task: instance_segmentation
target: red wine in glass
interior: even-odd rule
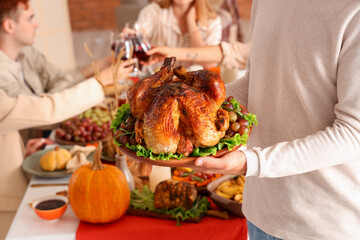
[[[139,47],[135,47],[134,52],[134,56],[140,60],[145,62],[148,61],[150,56],[147,55],[141,46],[137,46]]]
[[[115,55],[115,58],[117,58],[122,48],[124,48],[124,52],[122,57],[121,58],[122,61],[129,59],[131,55],[131,46],[133,46],[133,43],[131,39],[127,38],[120,38],[122,39],[118,39],[111,45],[111,49],[114,51]]]
[[[145,40],[143,38],[141,35],[137,35],[133,38],[134,50],[134,56],[140,60],[145,62],[149,60],[149,56],[146,53],[147,51],[151,49],[151,47],[149,43]]]

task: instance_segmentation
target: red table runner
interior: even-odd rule
[[[247,240],[247,227],[245,218],[232,217],[227,220],[206,216],[202,219],[200,223],[182,222],[180,226],[176,226],[176,221],[163,219],[126,215],[125,215],[116,222],[105,224],[91,224],[80,222],[76,234],[76,240],[108,239],[106,240],[117,239],[135,240],[142,239],[157,239],[155,240],[168,239],[177,240],[204,239],[208,240],[213,239],[219,240],[223,239],[230,240]]]

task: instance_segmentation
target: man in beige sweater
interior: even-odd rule
[[[4,238],[21,200],[27,186],[28,180],[21,168],[25,151],[23,143],[19,133],[19,130],[31,127],[36,127],[60,122],[76,115],[102,102],[104,98],[103,88],[93,77],[70,88],[60,91],[56,93],[42,94],[38,96],[21,94],[15,97],[11,97],[0,89],[0,188],[0,239]],[[101,80],[103,85],[107,85],[113,82],[110,69],[106,69],[101,74]]]
[[[243,211],[248,221],[250,239],[274,239],[270,236],[283,239],[340,239],[359,239],[360,233],[360,75],[360,1],[352,0],[348,1],[254,0],[252,8],[252,44],[248,64],[248,71],[245,77],[227,85],[227,95],[233,95],[240,103],[245,103],[250,111],[258,116],[259,125],[254,128],[248,142],[248,150],[229,153],[220,159],[208,158],[198,158],[192,167],[207,172],[217,172],[229,174],[245,174],[246,180],[244,195]],[[229,53],[226,60],[231,60],[231,51],[223,51]]]
[[[72,86],[88,77],[93,76],[93,70],[92,66],[86,68],[75,77],[63,71],[47,60],[43,54],[33,46],[36,36],[36,32],[39,25],[33,9],[29,0],[19,0],[15,1],[5,0],[0,1],[0,89],[4,90],[9,96],[15,96],[19,94],[34,95],[46,93],[56,92]],[[101,70],[111,65],[110,56],[97,62],[97,67]]]
[[[104,95],[101,85],[93,78],[84,81],[72,87],[60,91],[61,87],[54,93],[44,93],[47,91],[41,90],[41,85],[31,85],[37,90],[34,95],[28,86],[21,82],[21,72],[15,61],[11,59],[11,56],[15,58],[19,55],[23,45],[32,41],[34,34],[31,27],[34,23],[33,14],[31,6],[27,4],[28,0],[20,1],[4,1],[0,1],[0,13],[7,7],[15,7],[10,14],[4,15],[0,15],[0,49],[6,41],[4,36],[10,33],[15,33],[17,41],[9,41],[14,44],[7,55],[0,50],[0,70],[4,62],[9,63],[10,69],[0,71],[0,81],[12,81],[16,82],[9,89],[9,94],[5,90],[0,88],[0,200],[0,239],[5,238],[8,229],[18,207],[28,183],[26,176],[21,170],[21,166],[24,156],[24,146],[18,130],[27,128],[43,126],[60,122],[66,119],[74,116],[102,102]],[[101,72],[102,83],[105,85],[113,83],[112,71],[112,67],[108,67]],[[124,62],[119,66],[119,74],[125,74],[134,67],[127,67],[132,61]],[[40,61],[43,57],[33,52],[29,56]],[[14,95],[11,91],[16,90],[21,90]],[[24,31],[30,33],[25,35]],[[30,32],[25,31],[27,28]]]
[[[35,40],[36,35],[36,31],[39,25],[36,19],[34,11],[29,0],[19,0],[15,1],[3,0],[0,3],[0,89],[4,90],[9,96],[16,96],[20,94],[33,95],[37,95],[45,93],[54,93],[72,86],[93,74],[93,68],[85,68],[83,72],[74,77],[66,73],[48,61],[42,53],[32,46]],[[28,129],[24,129],[21,133],[25,141],[38,134],[39,131],[32,131]],[[109,57],[97,62],[97,67],[101,70],[109,67],[111,62]],[[121,72],[124,78],[133,68],[122,68]],[[52,129],[54,126],[42,126],[41,129]]]
[[[94,79],[89,79],[71,88],[56,93],[48,94],[43,94],[39,96],[19,95],[16,97],[10,97],[4,91],[0,89],[0,180],[1,183],[0,188],[0,239],[3,239],[19,205],[28,183],[27,179],[21,168],[24,156],[24,148],[22,140],[18,131],[25,128],[41,126],[59,122],[76,115],[103,101],[104,95],[101,85]],[[104,84],[108,84],[112,82],[111,78],[103,77]]]
[[[15,96],[19,94],[35,95],[47,92],[55,92],[64,89],[73,85],[78,81],[83,80],[83,77],[76,80],[46,60],[45,56],[32,46],[35,43],[36,31],[39,25],[35,17],[35,14],[29,1],[22,1],[24,0],[14,1],[5,0],[0,3],[0,71],[0,89],[4,90],[9,96]]]

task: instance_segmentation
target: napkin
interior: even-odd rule
[[[91,152],[95,151],[96,147],[94,146],[88,146],[86,147],[75,145],[70,151],[72,158],[68,161],[66,165],[66,170],[67,168],[68,172],[73,172],[79,167],[90,163],[90,161],[88,161],[87,157]]]

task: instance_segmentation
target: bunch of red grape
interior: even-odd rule
[[[63,122],[60,127],[56,129],[56,134],[59,138],[67,141],[83,143],[99,141],[107,137],[110,131],[110,117],[105,117],[105,114],[109,114],[106,111],[98,108],[90,109],[83,113],[78,116],[74,117]]]
[[[137,143],[135,139],[135,122],[136,120],[131,114],[126,120],[124,123],[121,123],[119,129],[115,132],[114,136],[115,138],[120,144],[125,145],[128,143],[131,145],[137,145]]]
[[[225,101],[222,106],[222,107],[228,111],[229,115],[230,122],[230,126],[226,132],[225,137],[232,137],[237,133],[241,134],[242,135],[249,132],[249,122],[242,117],[241,118],[240,114],[236,113],[236,109],[234,109],[234,107],[230,102],[230,101],[235,98],[233,96],[229,96]],[[245,109],[241,109],[241,111],[240,111],[243,115],[247,115],[249,112]]]

